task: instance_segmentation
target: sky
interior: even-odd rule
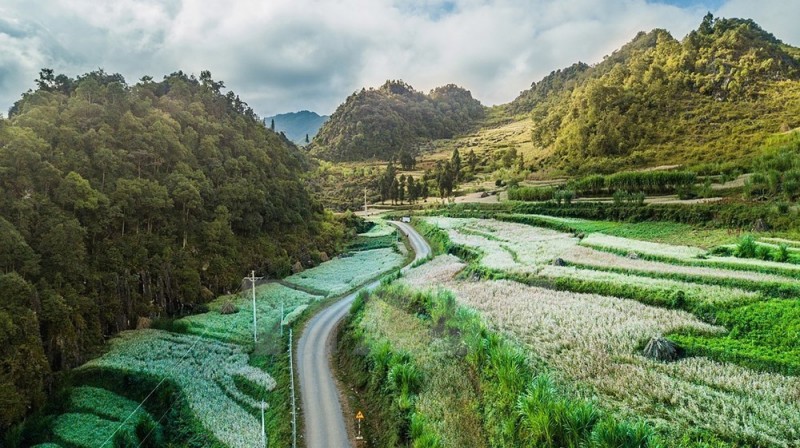
[[[207,69],[262,116],[306,109],[329,115],[350,94],[364,87],[378,87],[387,79],[401,79],[423,92],[448,83],[460,84],[486,105],[507,103],[548,73],[578,61],[596,63],[641,32],[663,27],[679,39],[698,26],[707,11],[718,17],[751,18],[784,42],[800,47],[800,0],[313,0],[0,0],[0,111],[5,111],[31,87],[43,66],[72,77],[100,68],[123,75],[131,85],[147,74],[157,80],[177,70],[197,74]]]

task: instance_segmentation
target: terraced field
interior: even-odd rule
[[[220,297],[210,304],[208,312],[156,325],[163,329],[146,329],[124,332],[112,340],[106,353],[76,370],[77,385],[69,393],[69,399],[59,414],[53,415],[48,429],[39,435],[41,446],[87,447],[112,446],[205,446],[252,447],[261,445],[261,401],[267,401],[267,428],[271,441],[291,440],[288,404],[288,356],[286,352],[286,337],[279,337],[280,322],[290,325],[313,303],[346,292],[373,278],[400,266],[405,258],[396,249],[385,247],[349,253],[281,281],[256,287],[257,344],[253,340],[253,304],[250,289],[238,294]],[[385,238],[393,236],[384,225],[363,238]]]
[[[439,230],[427,234],[452,253],[478,253],[467,262],[445,254],[409,272],[402,281],[414,289],[426,289],[435,285],[453,292],[460,305],[478,312],[489,326],[522,346],[532,365],[545,364],[559,378],[599,400],[603,407],[625,418],[642,418],[664,436],[667,446],[800,446],[800,326],[800,303],[797,292],[796,264],[711,256],[702,248],[661,243],[598,233],[579,235],[535,226],[490,220],[429,217],[420,219]],[[663,337],[677,343],[678,359],[669,363],[644,357],[642,349],[651,339]]]

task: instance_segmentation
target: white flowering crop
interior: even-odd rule
[[[176,334],[157,330],[136,330],[122,333],[111,341],[110,351],[99,358],[87,363],[86,367],[110,368],[132,373],[149,374],[168,379],[178,385],[185,397],[191,410],[203,425],[220,441],[231,447],[254,447],[261,441],[260,422],[243,405],[256,410],[261,404],[236,388],[234,376],[241,376],[267,390],[272,390],[277,383],[267,373],[248,365],[249,356],[242,347],[197,336]]]
[[[715,362],[703,357],[687,358],[670,364],[653,361],[637,354],[639,346],[651,337],[679,330],[713,333],[723,332],[722,328],[703,323],[689,313],[644,305],[635,301],[591,294],[582,294],[532,287],[509,281],[461,281],[451,276],[464,265],[453,257],[440,256],[430,262],[409,271],[403,281],[415,287],[442,287],[453,291],[461,304],[478,311],[491,326],[524,345],[526,349],[571,380],[588,385],[607,405],[655,420],[681,431],[689,427],[705,429],[732,438],[749,438],[765,446],[795,446],[800,437],[800,382],[794,377],[758,372],[732,364]],[[593,271],[547,268],[546,273],[590,276]]]
[[[633,273],[639,272],[655,274],[668,274],[686,275],[711,278],[717,278],[741,280],[759,282],[795,282],[796,280],[784,276],[739,270],[734,270],[696,266],[688,266],[638,259],[633,259],[584,247],[577,247],[561,255],[564,260],[574,263],[592,267],[624,269]]]
[[[351,255],[338,257],[309,270],[287,277],[284,281],[298,286],[326,292],[328,296],[337,296],[356,288],[370,279],[390,271],[401,266],[404,259],[402,255],[389,248],[370,250],[356,252]]]
[[[696,258],[707,253],[704,249],[688,246],[681,246],[650,242],[607,235],[600,233],[591,233],[584,238],[580,243],[592,247],[597,247],[648,255],[686,259]]]

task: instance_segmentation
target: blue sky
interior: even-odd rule
[[[158,79],[176,70],[197,74],[207,69],[263,115],[306,109],[329,114],[351,93],[365,86],[377,86],[387,79],[402,79],[423,92],[447,83],[463,85],[486,105],[505,103],[550,72],[579,61],[595,64],[640,32],[663,27],[679,38],[697,27],[708,10],[717,16],[752,18],[783,41],[800,47],[800,1],[770,0],[456,0],[3,0],[0,4],[0,111],[5,110],[26,90],[33,87],[40,68],[49,67],[73,77],[98,68],[123,75],[132,84],[146,74]]]

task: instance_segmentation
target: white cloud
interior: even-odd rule
[[[329,114],[348,94],[364,86],[378,86],[386,79],[403,79],[422,91],[450,82],[463,85],[486,104],[505,103],[542,76],[579,60],[596,63],[642,30],[666,28],[679,38],[698,25],[705,11],[701,1],[693,6],[679,7],[639,0],[409,0],[225,0],[116,0],[110,3],[93,0],[6,0],[0,11],[0,107],[7,107],[32,85],[40,67],[47,66],[72,76],[101,67],[110,72],[121,72],[131,84],[145,74],[157,77],[179,70],[196,74],[207,68],[263,115],[306,108]],[[756,5],[747,0],[728,0],[716,14],[751,17],[788,43],[800,43],[800,32],[791,21],[800,15],[800,4],[765,0]]]

